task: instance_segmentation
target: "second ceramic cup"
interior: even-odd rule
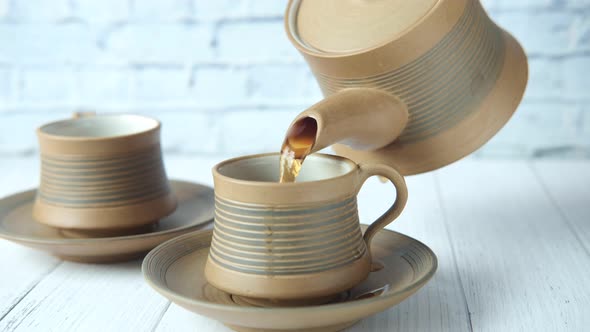
[[[388,166],[373,164],[358,165],[346,158],[320,154],[311,155],[306,159],[296,183],[278,183],[279,169],[279,154],[265,154],[232,159],[215,166],[213,170],[216,200],[214,229],[210,252],[205,271],[206,278],[213,286],[233,294],[252,298],[284,301],[303,300],[320,300],[351,288],[366,278],[371,268],[370,242],[374,234],[395,219],[401,212],[407,200],[407,190],[403,177],[394,169]],[[396,188],[397,196],[392,206],[362,234],[358,216],[356,196],[364,181],[372,175],[381,175],[392,181]]]
[[[173,212],[176,207],[176,200],[170,189],[163,163],[160,145],[160,124],[156,119],[135,115],[97,115],[54,122],[44,125],[37,130],[41,155],[41,181],[38,191],[33,213],[35,219],[40,222],[55,227],[66,229],[100,231],[110,231],[136,228],[153,223]]]

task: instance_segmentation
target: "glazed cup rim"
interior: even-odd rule
[[[262,153],[260,154],[254,154],[231,158],[218,163],[212,169],[214,179],[217,178],[229,183],[251,186],[270,187],[299,187],[331,182],[347,177],[354,173],[358,170],[358,164],[350,159],[341,156],[323,153],[314,153],[309,156],[311,156],[335,160],[342,163],[345,163],[351,166],[349,170],[342,174],[317,180],[300,182],[285,183],[266,181],[259,181],[238,179],[225,175],[220,172],[220,168],[227,165],[240,161],[249,159],[253,159],[271,156],[275,156],[279,159],[280,153]]]
[[[73,118],[54,121],[39,126],[36,130],[37,135],[41,138],[45,138],[53,140],[70,141],[106,141],[116,139],[122,139],[136,137],[144,135],[160,130],[161,126],[161,122],[155,118],[143,115],[130,113],[110,113],[108,114],[102,114],[94,115],[90,118],[135,118],[150,121],[154,123],[150,127],[129,133],[116,135],[94,136],[70,136],[50,133],[45,131],[46,128],[59,124],[80,121],[88,121],[89,118]]]

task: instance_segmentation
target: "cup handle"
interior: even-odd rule
[[[400,215],[406,204],[408,196],[407,187],[404,178],[398,171],[391,167],[381,164],[359,164],[360,172],[360,183],[357,192],[369,177],[376,175],[389,179],[393,184],[396,189],[396,199],[390,208],[384,213],[367,228],[363,236],[370,253],[370,247],[371,241],[375,234],[396,219]]]
[[[95,111],[87,110],[79,110],[74,112],[73,111],[72,118],[74,118],[75,119],[96,116],[97,113]]]

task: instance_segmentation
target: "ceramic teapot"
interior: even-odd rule
[[[519,104],[526,86],[528,74],[527,57],[518,42],[489,18],[478,0],[290,0],[285,17],[286,30],[291,41],[303,55],[315,76],[326,98],[296,117],[292,124],[310,117],[317,121],[316,139],[311,153],[336,143],[333,148],[339,154],[358,162],[376,162],[394,166],[404,175],[426,172],[451,163],[473,152],[495,135],[507,122]]]

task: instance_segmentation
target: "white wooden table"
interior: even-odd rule
[[[466,160],[431,173],[407,178],[410,195],[408,205],[402,216],[390,228],[417,238],[432,248],[439,258],[439,268],[433,280],[415,295],[394,308],[365,320],[353,327],[349,331],[590,331],[590,162],[573,161],[569,162],[478,161]],[[140,261],[109,265],[88,265],[65,262],[43,253],[0,240],[0,331],[230,331],[219,323],[191,313],[167,301],[144,283],[140,270]],[[38,180],[38,161],[2,159],[0,163],[0,196],[34,187]],[[392,199],[392,188],[371,178],[361,193],[359,200],[362,222],[367,223],[377,217]],[[166,162],[169,176],[211,184],[210,167],[218,160],[169,158]]]

